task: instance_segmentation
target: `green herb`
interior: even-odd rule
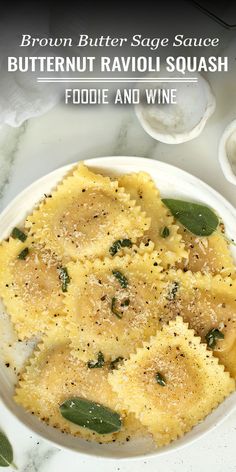
[[[214,349],[216,345],[218,339],[224,339],[224,334],[216,328],[212,328],[207,334],[205,338],[206,338],[207,344],[210,349]]]
[[[110,247],[109,251],[112,256],[114,256],[120,249],[121,248],[126,247],[131,248],[132,246],[132,241],[129,239],[122,239],[124,240],[119,240],[115,241],[111,247]]]
[[[122,425],[121,418],[119,414],[104,406],[98,403],[93,402],[83,398],[76,397],[72,397],[60,405],[60,411],[62,416],[66,419],[80,426],[85,427],[98,433],[99,434],[108,434],[114,432],[119,431]]]
[[[17,227],[13,228],[11,235],[14,239],[18,239],[22,242],[25,242],[26,238],[27,240],[27,235],[22,231],[18,228]]]
[[[117,364],[123,360],[124,358],[120,356],[118,357],[112,361],[110,363],[110,369],[113,370],[117,368]]]
[[[125,307],[129,306],[130,302],[130,301],[128,298],[126,299],[121,303],[121,307]]]
[[[25,260],[29,253],[29,249],[27,247],[21,251],[18,256],[19,259],[21,260]]]
[[[161,237],[166,238],[169,236],[170,232],[169,228],[166,226],[162,229],[161,233]]]
[[[0,467],[6,467],[11,466],[16,469],[16,467],[14,463],[13,462],[13,450],[11,445],[8,439],[3,432],[0,432]]]
[[[163,203],[168,207],[174,217],[186,228],[195,235],[200,236],[208,236],[212,234],[217,228],[219,224],[219,220],[216,214],[208,207],[200,204],[192,203],[184,201],[172,199],[162,199]]]
[[[117,270],[113,270],[112,272],[113,274],[120,284],[122,288],[127,288],[128,284],[128,280],[127,279],[121,272]]]
[[[155,376],[156,380],[157,383],[162,386],[166,386],[166,381],[164,377],[158,372]]]
[[[93,368],[102,368],[104,366],[105,360],[104,362],[104,357],[102,353],[103,352],[99,352],[97,357],[97,361],[88,361],[87,366],[88,364],[88,368],[92,369]]]
[[[122,314],[118,311],[116,307],[116,302],[117,300],[114,296],[112,299],[111,305],[111,309],[112,313],[120,319],[122,318]]]
[[[179,283],[177,282],[173,282],[169,288],[169,292],[167,296],[167,300],[171,301],[175,300],[177,292],[179,287]]]
[[[67,292],[68,288],[68,284],[70,283],[70,277],[68,273],[68,271],[66,267],[62,267],[61,269],[60,267],[59,277],[62,283],[62,292]]]

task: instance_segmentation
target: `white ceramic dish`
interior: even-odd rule
[[[173,88],[177,89],[176,95],[177,99],[177,104],[168,104],[148,105],[142,104],[136,105],[135,109],[137,117],[144,130],[155,139],[164,143],[171,144],[177,144],[189,141],[200,135],[208,120],[215,110],[215,99],[210,85],[206,79],[198,73],[192,74],[197,79],[197,83],[168,83],[164,81],[158,84],[158,88],[163,90]],[[155,84],[144,83],[141,88],[155,88]],[[170,78],[173,74],[164,72],[160,76]],[[175,73],[175,77],[183,80],[183,74],[179,73]]]
[[[236,407],[236,392],[227,398],[213,413],[182,438],[159,450],[154,448],[150,441],[140,439],[121,445],[116,444],[102,445],[91,443],[63,434],[56,430],[47,426],[15,404],[12,398],[13,390],[13,383],[7,369],[2,365],[0,372],[0,394],[5,404],[15,417],[15,421],[19,420],[26,426],[44,438],[63,447],[83,454],[106,458],[117,459],[125,458],[130,459],[145,456],[165,454],[180,448],[192,442],[213,428],[226,418]],[[177,197],[194,201],[201,201],[213,208],[224,218],[227,233],[230,238],[236,238],[236,210],[218,193],[200,180],[181,170],[167,164],[149,159],[123,156],[124,157],[111,157],[91,159],[84,162],[90,167],[97,171],[113,175],[143,170],[149,172],[157,184],[163,196]],[[68,165],[55,171],[38,180],[20,194],[14,200],[3,212],[0,217],[0,239],[7,238],[12,228],[21,222],[37,202],[56,185],[72,166]],[[236,251],[233,247],[234,257],[236,261]]]
[[[236,120],[233,120],[225,129],[222,135],[219,143],[218,154],[219,159],[221,167],[226,178],[230,182],[236,186]]]

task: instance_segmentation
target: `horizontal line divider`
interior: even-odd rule
[[[85,83],[106,83],[104,82],[111,83],[127,82],[140,83],[164,83],[162,82],[171,83],[197,83],[197,80],[154,80],[150,81],[144,80],[139,80],[139,81],[131,79],[115,79],[111,80],[105,79],[98,80],[88,79],[63,79],[59,80],[51,79],[37,79],[37,82],[44,82],[53,83],[62,82],[66,83],[70,82]]]
[[[124,79],[141,80],[198,80],[198,78],[196,77],[147,77],[38,77],[38,79],[45,79],[62,80],[60,79],[78,80],[82,79],[83,80],[88,79],[95,80],[99,80],[103,79],[110,80]]]

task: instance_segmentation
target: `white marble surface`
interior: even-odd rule
[[[90,157],[112,155],[142,156],[161,160],[175,165],[201,178],[220,192],[232,203],[236,205],[236,188],[225,180],[218,163],[217,156],[218,140],[225,125],[236,116],[235,70],[223,78],[210,77],[217,101],[217,110],[200,137],[188,143],[174,146],[158,143],[144,133],[137,120],[132,107],[126,108],[105,106],[87,108],[58,106],[43,116],[29,120],[19,128],[14,129],[4,125],[0,130],[0,204],[3,209],[19,192],[36,179],[58,167],[76,160]],[[6,432],[14,447],[15,461],[21,472],[63,472],[67,469],[71,472],[92,472],[96,467],[96,472],[131,471],[194,472],[214,470],[214,472],[236,471],[236,455],[235,451],[236,431],[236,411],[224,423],[195,443],[179,451],[161,457],[131,461],[122,460],[118,461],[92,459],[58,448],[37,437],[17,421],[1,403],[0,427]]]

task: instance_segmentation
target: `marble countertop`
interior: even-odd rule
[[[156,142],[141,129],[132,107],[73,107],[60,104],[41,117],[30,119],[19,128],[11,128],[5,125],[0,130],[0,204],[3,209],[16,195],[33,181],[60,166],[82,159],[100,156],[120,155],[149,157],[173,164],[199,177],[217,190],[235,205],[236,201],[236,188],[225,180],[217,159],[217,148],[220,135],[226,125],[236,114],[235,76],[230,74],[224,78],[224,87],[216,76],[210,78],[217,99],[217,110],[199,138],[184,144],[172,146]],[[88,458],[52,445],[38,437],[17,421],[9,411],[1,404],[0,426],[7,434],[14,447],[15,460],[20,472],[63,472],[67,468],[72,472],[80,471],[89,472],[96,468],[96,472],[105,472],[154,471],[158,470],[176,472],[207,472],[212,469],[216,472],[235,471],[236,412],[215,429],[198,441],[178,451],[156,458],[133,461],[120,460],[116,461]]]

